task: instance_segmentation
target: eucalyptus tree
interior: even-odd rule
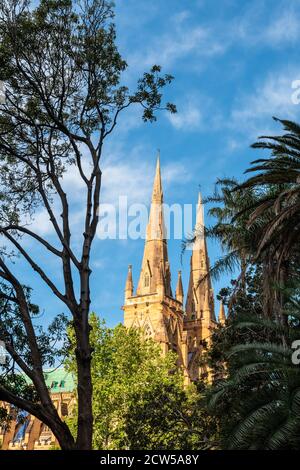
[[[0,398],[36,415],[50,427],[64,449],[90,449],[92,441],[92,400],[90,327],[88,321],[91,300],[90,283],[91,270],[90,261],[92,245],[95,238],[99,217],[99,204],[102,179],[102,158],[104,142],[113,132],[123,112],[133,105],[139,105],[143,111],[143,121],[156,121],[156,111],[163,108],[175,113],[176,107],[169,103],[163,106],[161,90],[172,81],[171,75],[162,75],[160,67],[155,65],[138,80],[136,89],[132,92],[121,84],[122,74],[128,66],[117,49],[113,4],[106,0],[40,0],[37,7],[28,0],[3,0],[0,4],[0,79],[5,85],[5,101],[0,103],[0,155],[1,173],[0,200],[1,240],[0,277],[6,288],[11,290],[10,302],[16,305],[18,318],[22,325],[28,354],[23,358],[8,334],[3,336],[6,346],[16,365],[32,382],[38,398],[37,403],[18,394],[18,389],[9,391],[2,380],[0,384]],[[20,256],[46,285],[52,294],[63,303],[72,317],[76,339],[76,355],[78,378],[78,433],[75,441],[52,404],[43,374],[44,361],[27,294],[18,265],[18,258],[10,259],[16,255]],[[70,216],[72,197],[64,188],[63,177],[71,168],[82,182],[85,201],[80,249],[75,249],[72,240],[74,233]],[[45,211],[55,234],[55,240],[43,236],[28,223],[41,208]],[[59,262],[60,283],[51,276],[35,254],[37,245]],[[26,362],[29,353],[30,361]]]

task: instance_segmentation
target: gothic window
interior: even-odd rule
[[[144,277],[144,287],[149,287],[150,283],[150,280],[149,275],[147,272]]]
[[[149,324],[146,324],[144,327],[144,333],[146,338],[148,338],[152,337],[152,331]]]
[[[42,423],[41,430],[42,434],[44,432],[50,432],[50,429],[47,425],[43,424]]]
[[[61,404],[61,412],[62,416],[68,416],[68,404],[64,402],[62,403]]]

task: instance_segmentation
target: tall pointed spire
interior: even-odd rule
[[[161,178],[160,159],[160,154],[158,151],[156,166],[155,176],[153,186],[152,198],[152,202],[158,203],[159,204],[163,202],[163,194]]]
[[[199,257],[204,255],[204,259],[199,260],[208,262],[207,250],[206,245],[206,239],[204,231],[205,229],[204,214],[204,210],[201,193],[199,191],[198,195],[198,199],[196,213],[196,217],[195,232],[196,238],[193,249],[194,260],[195,268],[199,269],[198,261]],[[204,267],[207,271],[209,265],[206,263]],[[196,266],[195,261],[197,264]]]
[[[128,298],[132,297],[133,293],[133,288],[132,269],[132,265],[129,265],[128,267],[128,271],[125,288],[125,303]]]
[[[222,300],[221,299],[219,312],[218,319],[219,323],[222,325],[224,325],[226,320],[226,317],[224,305]]]
[[[170,272],[168,258],[166,235],[165,229],[163,207],[163,192],[161,178],[160,163],[160,159],[158,154],[152,194],[149,219],[147,227],[145,244],[142,265],[137,291],[137,295],[141,295],[157,292],[157,288],[163,275],[165,292],[168,295],[172,295],[171,291]]]
[[[196,228],[200,227],[204,227],[204,212],[201,193],[199,190],[198,197],[197,209],[196,222]]]
[[[183,303],[183,299],[184,295],[182,281],[181,272],[179,269],[178,274],[178,278],[176,290],[176,300],[178,300],[181,304]]]
[[[195,230],[195,241],[192,248],[192,252],[190,268],[190,276],[186,307],[186,311],[187,319],[198,319],[202,318],[209,321],[215,320],[211,282],[209,271],[209,261],[206,243],[204,220],[204,212],[201,194],[199,192],[197,206]]]

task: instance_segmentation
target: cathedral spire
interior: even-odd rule
[[[186,313],[187,319],[200,319],[202,318],[208,321],[215,320],[211,282],[209,271],[210,269],[206,243],[204,220],[204,212],[201,194],[199,192],[196,216],[195,233],[195,240],[192,247],[192,251],[190,267],[190,276],[186,306]]]
[[[181,272],[179,269],[178,274],[178,278],[176,290],[176,300],[178,300],[181,304],[183,303],[183,299],[184,295],[182,281]]]
[[[160,159],[160,153],[158,152],[157,160],[156,165],[156,169],[154,181],[153,185],[152,198],[152,203],[155,202],[153,203],[161,204],[163,201],[163,194],[161,178]]]
[[[226,320],[226,317],[224,305],[222,300],[221,299],[220,306],[218,320],[221,325],[224,325]]]
[[[132,297],[133,293],[133,288],[132,269],[132,265],[129,265],[128,267],[128,271],[125,288],[125,303],[128,298]]]
[[[150,212],[147,228],[145,245],[141,271],[137,291],[137,295],[144,295],[150,293],[156,293],[158,286],[161,282],[161,276],[163,276],[164,282],[164,287],[166,295],[172,295],[171,288],[171,281],[168,257],[166,235],[164,220],[163,205],[163,192],[161,178],[160,163],[160,159],[158,154],[152,194]]]
[[[198,197],[197,209],[196,222],[196,230],[198,227],[200,228],[204,227],[204,211],[203,207],[202,198],[200,191],[199,190]]]

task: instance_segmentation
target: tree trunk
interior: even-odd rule
[[[75,450],[76,448],[74,439],[68,427],[61,419],[49,422],[49,426],[58,441],[60,446],[62,450]]]
[[[76,353],[78,381],[77,389],[78,399],[78,424],[76,446],[77,450],[92,450],[93,419],[92,404],[92,389],[91,366],[91,354],[92,350],[89,343],[89,335],[90,327],[88,321],[88,315],[86,314],[84,319],[78,322],[75,322],[75,329],[77,344]]]

